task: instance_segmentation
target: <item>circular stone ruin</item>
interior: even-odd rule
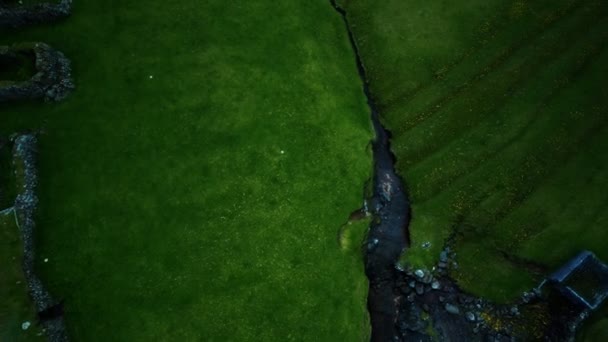
[[[0,46],[0,102],[6,102],[24,100],[43,99],[47,101],[61,101],[73,90],[74,86],[71,76],[70,61],[60,52],[43,43],[22,43],[11,46]]]
[[[72,0],[63,0],[56,2],[44,2],[27,5],[23,4],[23,0],[0,0],[0,28],[16,28],[35,24],[48,23],[70,16]]]

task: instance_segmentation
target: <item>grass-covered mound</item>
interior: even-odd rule
[[[392,131],[398,171],[405,177],[413,203],[412,247],[405,257],[410,264],[432,266],[445,242],[453,233],[460,268],[452,274],[461,286],[474,293],[497,300],[507,300],[535,284],[544,273],[558,266],[582,249],[589,249],[608,261],[607,196],[608,99],[605,77],[608,73],[608,52],[605,48],[608,40],[608,2],[592,0],[484,0],[455,3],[448,1],[360,1],[343,1],[371,81],[370,85],[386,125]],[[427,241],[432,243],[429,249],[421,247]]]
[[[44,128],[40,140],[40,204],[37,236],[39,259],[50,258],[38,268],[51,293],[65,300],[66,323],[74,341],[191,341],[267,340],[349,341],[366,339],[368,324],[365,302],[367,284],[360,259],[339,247],[336,233],[351,211],[360,205],[364,180],[368,177],[372,162],[365,148],[371,136],[368,113],[343,23],[326,1],[287,2],[265,1],[231,3],[223,1],[112,1],[94,0],[75,2],[73,14],[65,23],[0,35],[2,44],[21,41],[45,41],[65,53],[72,61],[77,90],[66,101],[54,106],[36,103],[2,106],[1,135],[25,128]]]

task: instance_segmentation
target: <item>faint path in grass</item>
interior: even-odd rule
[[[369,90],[365,69],[347,19],[345,10],[338,5],[335,0],[330,0],[333,7],[341,16],[344,22],[355,57],[358,71],[370,111],[375,134],[375,138],[372,144],[374,162],[373,183],[373,192],[370,209],[374,218],[371,224],[367,239],[365,258],[365,270],[370,283],[368,295],[368,309],[370,313],[372,328],[372,341],[390,341],[397,335],[395,322],[398,315],[398,295],[394,293],[397,278],[395,266],[401,254],[409,244],[409,237],[408,228],[410,217],[410,205],[403,181],[396,173],[394,168],[395,158],[390,148],[390,134],[381,124],[377,108]]]

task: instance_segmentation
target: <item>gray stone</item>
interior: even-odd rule
[[[423,284],[419,283],[417,283],[416,286],[416,292],[418,295],[422,295],[424,292],[424,288]]]
[[[457,315],[460,314],[460,310],[458,307],[458,306],[448,303],[446,304],[445,305],[445,309],[448,313]]]
[[[437,290],[440,289],[441,285],[440,285],[439,281],[436,280],[431,283],[431,287],[433,290]]]
[[[421,282],[425,284],[430,284],[432,282],[433,278],[433,277],[430,273],[426,273],[422,279]]]
[[[60,0],[59,2],[50,0],[47,2],[36,3],[35,5],[23,5],[22,1],[18,1],[19,6],[3,6],[0,0],[0,28],[17,28],[37,24],[54,22],[69,16],[71,12],[71,4],[72,0]]]
[[[440,254],[440,261],[446,263],[448,260],[448,253],[446,251],[442,251]]]
[[[465,316],[467,320],[471,321],[472,322],[476,321],[476,315],[471,312],[466,312]]]
[[[418,269],[413,273],[419,278],[423,278],[425,274],[425,273],[422,269]]]
[[[21,54],[32,54],[35,62],[36,72],[30,79],[22,82],[8,82],[4,85],[0,86],[0,102],[5,102],[38,99],[43,99],[47,101],[60,101],[66,98],[70,92],[74,89],[74,85],[72,81],[70,61],[60,52],[43,43],[25,43],[11,46],[4,46],[0,47],[0,57],[11,60],[17,58]]]
[[[448,266],[446,262],[442,262],[442,261],[440,262],[436,265],[440,268],[447,268],[447,266]]]
[[[412,280],[411,280],[408,285],[409,285],[410,288],[415,288],[416,286],[416,281]]]

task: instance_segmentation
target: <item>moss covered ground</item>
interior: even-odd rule
[[[582,249],[589,249],[608,262],[606,212],[608,180],[606,176],[608,139],[607,90],[604,77],[608,74],[608,5],[605,1],[587,0],[491,0],[458,2],[446,1],[390,1],[344,0],[345,7],[368,74],[372,93],[379,105],[384,124],[392,131],[398,170],[406,179],[413,204],[412,247],[403,260],[416,266],[432,266],[448,238],[452,236],[460,267],[452,274],[463,288],[476,294],[499,301],[507,301],[535,285],[545,273],[559,266]],[[427,241],[432,243],[428,250],[421,246]]]
[[[351,211],[361,205],[363,185],[371,169],[371,157],[365,148],[372,135],[368,113],[343,23],[325,0],[289,2],[263,1],[230,3],[222,1],[124,1],[91,0],[74,2],[74,14],[63,23],[0,34],[0,44],[43,40],[72,59],[77,91],[60,104],[24,103],[1,106],[0,135],[24,129],[40,129],[40,203],[37,239],[39,259],[50,259],[37,267],[52,294],[65,301],[67,327],[74,341],[243,341],[347,341],[366,340],[369,329],[365,303],[367,283],[358,253],[341,250],[335,236]]]

